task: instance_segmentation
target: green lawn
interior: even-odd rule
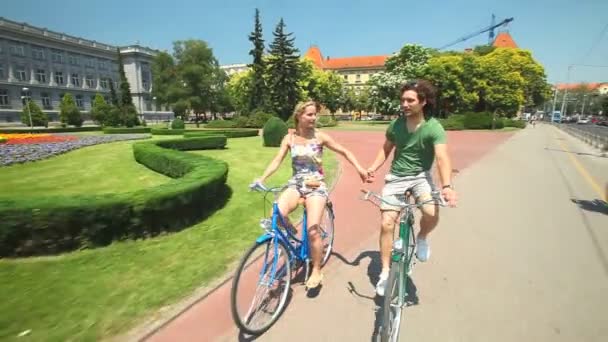
[[[131,146],[135,141],[127,141],[87,147],[54,157],[36,162],[14,165],[0,168],[0,178],[2,179],[3,187],[11,192],[25,196],[44,194],[74,194],[86,192],[93,193],[128,192],[152,187],[166,182],[171,179],[133,161],[133,154]]]
[[[276,152],[278,148],[263,148],[260,137],[229,139],[228,149],[194,152],[219,158],[228,162],[230,167],[228,183],[233,192],[228,204],[206,220],[183,231],[146,240],[118,242],[104,248],[79,251],[58,256],[11,260],[7,259],[0,260],[0,292],[2,296],[0,303],[0,340],[31,341],[95,341],[127,330],[162,307],[174,303],[227,271],[232,262],[239,257],[261,232],[257,223],[263,214],[261,194],[248,191],[247,184],[261,174]],[[82,180],[91,164],[106,164],[105,159],[86,159],[86,153],[80,167],[76,161],[64,174]],[[123,143],[98,147],[100,153],[121,154],[133,164],[130,144]],[[278,184],[286,181],[292,171],[287,157],[280,170],[267,183]],[[337,169],[337,160],[333,154],[327,152],[324,163],[332,180]],[[25,173],[14,173],[2,181],[28,177],[34,192],[39,183],[35,178]],[[15,337],[21,332],[31,329],[31,333],[23,338]]]
[[[339,121],[337,126],[325,128],[328,130],[334,130],[357,131],[385,131],[387,128],[390,121]]]

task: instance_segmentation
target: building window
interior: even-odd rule
[[[90,102],[92,108],[93,106],[94,105],[96,96],[95,95],[91,95],[90,98]]]
[[[149,81],[147,79],[143,79],[142,81],[142,85],[143,89],[148,90],[149,88]]]
[[[100,78],[100,87],[104,89],[107,89],[108,87],[108,80],[106,78],[102,78],[101,80]]]
[[[99,69],[103,69],[103,70],[107,69],[107,62],[104,60],[99,60],[98,63],[98,67]]]
[[[71,76],[72,85],[76,87],[79,87],[80,85],[80,80],[78,74],[74,73]]]
[[[40,60],[44,60],[45,58],[44,52],[42,48],[32,48],[32,57],[35,59]]]
[[[77,66],[79,65],[79,60],[78,56],[72,55],[70,55],[69,58],[69,64]]]
[[[58,85],[62,85],[64,84],[64,80],[63,73],[61,72],[55,72],[55,81]]]
[[[63,63],[63,54],[59,51],[53,51],[52,54],[52,61],[56,63]]]
[[[0,64],[0,79],[4,79],[5,77],[4,70],[4,66]]]
[[[0,89],[0,106],[5,107],[10,107],[10,103],[7,89]]]
[[[18,81],[22,81],[23,82],[27,81],[27,79],[26,72],[24,67],[18,67],[16,71],[16,77]]]
[[[92,75],[87,75],[85,81],[88,88],[95,88],[95,81]]]
[[[85,67],[89,68],[93,68],[95,67],[94,60],[95,59],[89,58],[85,58]]]
[[[75,100],[76,100],[76,104],[78,108],[82,109],[84,108],[84,104],[83,97],[82,95],[76,95]]]
[[[36,74],[36,78],[38,82],[42,83],[46,83],[46,73],[44,69],[37,69]]]
[[[348,79],[348,75],[343,75],[344,81],[347,81]]]
[[[10,49],[11,54],[18,56],[25,56],[25,51],[24,46],[20,45],[12,45],[11,44]]]
[[[41,98],[42,104],[44,109],[52,109],[51,99],[49,94],[47,93],[41,93]]]

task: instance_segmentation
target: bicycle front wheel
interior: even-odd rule
[[[254,244],[242,259],[233,279],[231,294],[231,310],[234,322],[243,331],[252,335],[259,335],[272,326],[278,319],[284,308],[290,288],[291,276],[291,265],[287,248],[282,241],[271,239],[264,242]]]
[[[323,257],[321,265],[325,265],[329,258],[331,254],[333,247],[335,233],[334,228],[334,215],[332,203],[328,202],[324,210],[320,225],[323,248]]]
[[[405,287],[404,274],[402,274],[402,269],[403,265],[399,262],[392,262],[391,264],[389,276],[387,280],[383,305],[383,321],[381,329],[381,342],[393,342],[398,341],[400,329],[401,318],[405,292]]]

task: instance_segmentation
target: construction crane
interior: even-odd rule
[[[490,26],[483,29],[474,33],[469,34],[439,48],[438,50],[442,50],[464,41],[465,41],[471,38],[489,31],[489,41],[488,45],[492,44],[494,37],[494,29],[504,25],[505,27],[509,23],[515,19],[513,17],[505,19],[495,25],[495,17],[496,16],[492,15],[492,21]]]

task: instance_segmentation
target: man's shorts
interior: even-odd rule
[[[435,188],[431,174],[428,170],[417,175],[401,177],[389,173],[385,177],[385,184],[382,190],[382,196],[383,200],[392,203],[398,204],[404,201],[406,191],[410,190],[416,199],[424,195],[431,195]],[[394,206],[384,202],[382,202],[380,206],[381,210],[399,211],[402,209],[397,205]]]

